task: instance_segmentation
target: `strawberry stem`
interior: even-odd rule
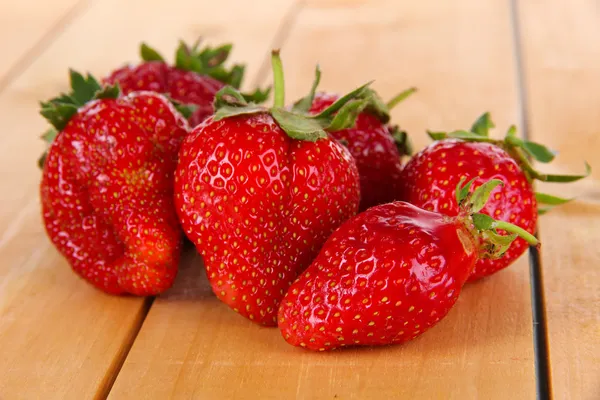
[[[539,240],[537,238],[518,226],[504,221],[495,220],[492,224],[491,229],[499,229],[503,230],[507,232],[514,233],[528,242],[531,246],[536,246],[539,244]]]
[[[405,90],[398,94],[390,100],[386,104],[388,111],[392,109],[397,105],[403,101],[415,92],[418,90],[414,87]]]
[[[271,59],[272,63],[273,75],[274,99],[274,107],[284,108],[285,104],[285,95],[284,80],[283,67],[279,53],[279,50],[273,50]]]

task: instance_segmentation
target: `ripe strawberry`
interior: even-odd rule
[[[113,71],[103,82],[110,84],[120,83],[121,89],[125,94],[141,90],[148,90],[166,94],[172,99],[187,105],[192,105],[194,110],[188,115],[190,124],[194,127],[214,112],[213,103],[216,93],[227,84],[237,88],[241,85],[245,67],[241,65],[236,65],[228,72],[222,64],[227,60],[233,45],[227,44],[214,49],[208,47],[198,51],[199,42],[191,48],[182,42],[176,52],[176,61],[174,66],[169,65],[159,53],[144,43],[141,47],[140,54],[143,62],[136,66],[128,65]],[[257,90],[253,95],[247,95],[255,101],[264,101],[269,93]]]
[[[436,141],[417,154],[404,166],[401,199],[424,209],[454,216],[460,212],[452,190],[461,178],[471,179],[476,178],[474,185],[476,187],[490,179],[499,179],[504,183],[503,187],[491,198],[482,211],[496,219],[513,223],[534,234],[538,215],[537,203],[543,203],[554,205],[563,203],[567,200],[545,194],[535,193],[531,183],[535,179],[551,182],[570,182],[587,176],[569,176],[541,174],[533,168],[527,159],[527,154],[541,162],[551,162],[555,155],[542,145],[520,139],[515,135],[516,131],[514,127],[510,128],[504,140],[495,140],[488,137],[489,128],[494,126],[488,113],[481,116],[473,125],[470,132],[460,131],[449,133],[429,133]],[[485,259],[479,260],[469,279],[473,281],[490,275],[510,265],[527,250],[527,242],[518,238],[504,256],[498,259]]]
[[[402,165],[402,156],[411,154],[406,133],[395,126],[389,126],[389,110],[394,106],[414,92],[414,87],[401,93],[386,105],[378,101],[378,109],[367,109],[358,115],[355,125],[346,129],[331,132],[331,136],[345,145],[355,159],[360,176],[361,198],[360,207],[361,211],[373,206],[390,202],[397,199],[400,188]],[[310,109],[311,113],[316,114],[324,110],[337,100],[339,96],[322,92],[316,94]],[[376,93],[370,93],[375,97]]]
[[[313,263],[291,286],[281,303],[278,317],[279,327],[285,340],[292,345],[322,351],[357,345],[364,346],[398,344],[415,338],[437,324],[454,305],[478,257],[497,257],[507,249],[516,235],[505,237],[496,234],[494,229],[502,227],[522,235],[533,244],[537,244],[537,240],[516,226],[498,222],[487,216],[478,213],[492,190],[502,182],[493,179],[469,195],[470,183],[457,189],[462,211],[459,216],[450,218],[439,213],[429,212],[408,203],[399,201],[373,207],[342,224],[330,237]]]
[[[172,202],[173,188],[173,174],[181,141],[188,131],[187,122],[162,95],[151,92],[135,92],[122,98],[117,87],[102,88],[92,76],[86,78],[72,70],[71,75],[72,92],[43,103],[41,113],[54,127],[44,136],[51,142],[47,155],[40,160],[43,171],[40,187],[42,212],[46,231],[51,241],[77,274],[102,291],[113,294],[156,295],[170,287],[177,273],[182,236]]]
[[[217,297],[246,318],[263,325],[275,325],[278,305],[286,290],[300,271],[308,266],[328,236],[337,226],[357,212],[360,193],[357,169],[348,151],[328,136],[325,130],[342,129],[353,124],[356,112],[367,106],[368,100],[360,98],[366,90],[366,85],[347,95],[315,117],[283,108],[283,74],[278,52],[273,53],[275,106],[269,109],[249,104],[232,88],[226,88],[218,94],[216,114],[194,129],[182,146],[175,178],[175,204],[184,231],[203,257],[208,278]]]

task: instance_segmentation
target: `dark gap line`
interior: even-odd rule
[[[76,20],[92,2],[88,0],[79,1],[52,25],[48,31],[40,37],[40,39],[36,42],[9,68],[4,77],[0,78],[0,94],[8,87],[10,83],[18,78],[38,57],[44,53],[50,46],[71,23]]]
[[[122,368],[139,334],[153,304],[155,297],[148,297],[144,299],[143,304],[135,321],[134,321],[129,333],[121,347],[121,350],[117,353],[113,362],[106,372],[106,374],[96,394],[95,399],[102,400],[107,399]]]
[[[289,37],[294,27],[300,13],[304,6],[304,0],[296,0],[290,7],[287,13],[282,19],[280,24],[274,36],[269,49],[254,79],[254,86],[256,87],[263,83],[269,74],[271,67],[271,50],[276,49],[280,49]],[[282,54],[282,58],[285,58],[285,54]]]
[[[538,400],[548,400],[552,398],[549,357],[548,334],[542,271],[540,253],[537,248],[530,246],[529,251],[530,282],[531,290],[533,328],[533,340],[535,361],[536,391]],[[530,124],[528,116],[529,100],[524,72],[522,37],[517,0],[510,0],[513,40],[513,46],[516,65],[516,75],[519,105],[519,119],[523,136],[526,140],[530,138],[529,132]],[[539,225],[536,229],[536,236],[539,236]]]

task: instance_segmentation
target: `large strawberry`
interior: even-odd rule
[[[509,246],[517,233],[536,245],[537,239],[516,226],[494,220],[490,217],[479,213],[491,191],[502,182],[493,179],[469,195],[470,182],[456,190],[462,212],[456,217],[447,217],[442,214],[426,211],[408,203],[399,201],[373,207],[342,224],[330,237],[313,263],[291,286],[281,304],[278,317],[279,327],[285,340],[292,345],[320,351],[331,350],[345,346],[363,346],[397,344],[413,339],[428,330],[444,318],[457,301],[461,290],[479,257],[499,257]],[[516,233],[510,236],[500,236],[495,232],[500,227]]]
[[[390,119],[389,111],[397,104],[413,93],[416,89],[412,88],[401,93],[385,105],[379,100],[377,110],[372,107],[365,110],[359,114],[354,125],[346,129],[333,131],[329,134],[346,146],[356,161],[360,179],[361,194],[360,211],[376,205],[383,204],[398,199],[402,167],[402,156],[411,154],[406,132],[400,130],[398,126],[392,126],[388,124]],[[328,93],[320,92],[315,95],[309,111],[314,114],[321,112],[339,99],[339,95]],[[295,105],[296,109],[303,106],[307,101],[303,99]],[[379,99],[376,94],[372,92],[373,99]]]
[[[217,95],[215,115],[194,129],[182,145],[175,181],[175,203],[184,231],[203,257],[208,278],[216,295],[230,307],[249,319],[264,325],[275,325],[278,305],[286,290],[300,271],[308,266],[328,236],[337,226],[357,212],[360,193],[357,169],[352,157],[344,147],[329,137],[325,132],[353,125],[356,114],[369,105],[366,85],[345,96],[317,116],[311,116],[284,108],[283,74],[278,52],[273,53],[275,105],[269,109],[246,103],[240,94],[228,87]]]
[[[176,166],[178,149],[188,130],[187,122],[164,96],[151,92],[135,92],[121,98],[118,87],[101,87],[92,76],[86,78],[72,70],[71,77],[72,92],[43,103],[41,113],[54,127],[44,136],[52,141],[46,155],[40,160],[43,172],[40,188],[43,219],[49,238],[77,274],[102,291],[113,294],[156,295],[170,287],[177,273],[182,237],[173,205],[173,173]]]
[[[200,51],[198,43],[191,47],[182,42],[176,51],[175,64],[170,66],[159,53],[144,43],[141,45],[140,54],[143,62],[137,65],[127,65],[112,72],[104,81],[110,84],[118,83],[125,94],[135,91],[148,90],[166,94],[172,99],[184,104],[193,106],[192,113],[188,115],[190,124],[195,126],[214,112],[213,105],[215,94],[227,84],[238,89],[242,82],[245,66],[237,64],[228,71],[223,65],[229,56],[233,45],[227,44],[214,48],[206,47]],[[257,101],[264,101],[269,92],[258,90],[247,97]]]
[[[429,133],[436,141],[418,153],[404,166],[401,199],[427,210],[439,212],[453,216],[459,214],[459,207],[454,197],[453,188],[461,178],[471,179],[476,178],[474,188],[490,179],[500,179],[504,184],[502,188],[498,188],[481,212],[500,220],[513,223],[534,234],[539,211],[538,203],[552,205],[563,204],[566,200],[545,194],[535,193],[532,185],[533,179],[548,182],[570,182],[583,178],[589,174],[573,176],[567,175],[548,175],[536,171],[528,160],[528,155],[541,162],[551,162],[555,155],[543,145],[517,138],[514,126],[510,128],[504,140],[495,140],[488,136],[489,129],[495,126],[486,112],[473,125],[470,131],[459,131],[448,133]],[[503,258],[479,260],[469,280],[474,280],[490,275],[510,265],[527,250],[527,242],[518,238]]]

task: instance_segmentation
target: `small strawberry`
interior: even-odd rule
[[[413,93],[417,89],[411,88],[399,94],[387,104],[383,104],[374,92],[370,94],[377,100],[378,108],[367,109],[358,115],[355,125],[346,129],[330,132],[331,136],[345,145],[355,159],[360,177],[361,196],[360,211],[376,205],[386,203],[397,199],[400,188],[402,165],[402,156],[411,154],[406,132],[402,131],[396,126],[387,125],[390,119],[389,111],[397,104]],[[339,99],[338,95],[320,92],[316,94],[309,111],[314,114],[321,112]]]
[[[246,318],[263,325],[275,326],[278,303],[298,273],[308,266],[328,236],[337,226],[357,212],[360,193],[357,169],[352,157],[344,147],[328,136],[326,130],[342,129],[353,124],[356,115],[369,104],[362,96],[367,89],[366,85],[345,96],[317,116],[313,116],[284,108],[283,73],[278,53],[274,51],[273,58],[275,106],[269,109],[248,103],[233,88],[224,88],[216,97],[216,114],[194,129],[182,145],[175,181],[175,204],[184,231],[203,257],[208,278],[217,297]]]
[[[491,191],[502,182],[493,179],[469,194],[470,183],[457,187],[457,195],[462,210],[456,218],[424,210],[405,202],[395,202],[373,207],[342,224],[329,238],[312,264],[291,286],[281,303],[278,318],[280,330],[285,340],[292,345],[320,351],[331,350],[345,346],[365,346],[397,344],[416,338],[439,322],[454,305],[478,257],[499,257],[509,246],[518,233],[532,244],[538,244],[536,239],[516,226],[498,221],[479,213]],[[500,236],[495,231],[499,227],[516,233],[510,236]]]
[[[192,106],[193,111],[188,115],[190,124],[194,127],[214,112],[213,105],[215,94],[226,85],[230,85],[238,89],[241,84],[245,67],[241,65],[234,65],[230,71],[226,70],[223,64],[228,58],[232,48],[231,44],[223,45],[214,49],[207,47],[200,51],[198,42],[191,48],[182,42],[176,52],[176,61],[174,66],[169,65],[159,53],[144,43],[141,45],[140,54],[143,62],[136,66],[128,65],[113,71],[103,82],[110,84],[119,83],[122,91],[126,94],[134,91],[147,90],[165,94],[177,102]],[[254,94],[246,96],[255,101],[264,101],[268,95],[268,91],[257,90]]]
[[[527,159],[528,155],[541,162],[551,162],[555,155],[543,145],[520,139],[516,135],[515,127],[510,128],[504,140],[489,139],[488,132],[494,125],[488,113],[484,113],[473,125],[470,132],[460,131],[449,133],[429,133],[436,141],[417,154],[407,162],[403,170],[401,199],[427,210],[439,212],[453,216],[458,214],[459,209],[452,190],[461,178],[471,179],[476,178],[474,188],[490,179],[500,179],[505,185],[497,190],[482,211],[496,219],[516,224],[530,233],[534,234],[538,215],[537,203],[556,205],[563,203],[567,200],[545,194],[535,193],[532,184],[534,179],[549,182],[571,182],[582,178],[589,174],[578,176],[551,175],[543,174],[535,170]],[[494,273],[509,266],[527,250],[527,242],[518,238],[503,258],[479,260],[469,280],[476,280]]]
[[[187,122],[164,96],[151,92],[135,92],[121,98],[118,87],[102,87],[92,76],[85,77],[71,70],[72,92],[43,103],[41,113],[54,126],[44,137],[51,142],[47,154],[39,161],[43,170],[40,188],[42,213],[46,231],[52,243],[67,260],[74,271],[97,288],[110,294],[156,295],[170,287],[177,273],[182,236],[173,205],[173,173],[176,166],[178,149],[188,130]]]

